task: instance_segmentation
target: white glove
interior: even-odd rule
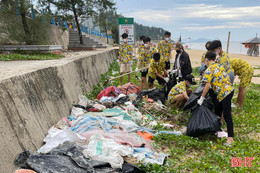
[[[166,77],[164,79],[166,83],[170,80],[168,79],[170,78]]]
[[[198,99],[197,104],[199,104],[201,106],[205,98],[206,97],[201,96],[199,100]]]
[[[172,70],[171,73],[175,74],[178,70],[179,69],[174,69],[176,70]]]
[[[137,69],[136,67],[135,72],[138,72],[138,68]]]

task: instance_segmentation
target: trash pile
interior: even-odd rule
[[[165,131],[160,131],[154,130],[160,120],[149,113],[152,109],[161,112],[167,110],[164,104],[165,98],[164,93],[157,89],[146,91],[141,91],[139,87],[131,83],[118,87],[112,86],[106,88],[97,96],[97,100],[91,100],[83,95],[79,95],[79,101],[77,105],[73,105],[70,115],[62,119],[49,129],[48,134],[43,140],[45,144],[35,153],[31,151],[27,150],[17,156],[14,164],[24,169],[29,169],[38,172],[108,172],[112,171],[117,172],[143,172],[133,164],[140,163],[145,164],[150,163],[163,164],[167,154],[155,151],[152,139],[153,137],[162,133],[176,135],[182,135],[182,132],[174,130],[172,124],[161,124],[169,130]],[[134,160],[131,164],[126,162],[132,158]]]

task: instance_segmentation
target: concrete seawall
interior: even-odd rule
[[[76,103],[78,100],[78,95],[82,93],[91,91],[92,87],[98,83],[101,74],[107,71],[111,63],[117,56],[117,49],[109,49],[88,53],[91,55],[85,55],[81,52],[79,55],[58,60],[48,61],[48,64],[44,60],[42,67],[38,64],[42,62],[37,62],[38,66],[33,66],[32,70],[27,68],[19,72],[19,76],[13,73],[0,79],[0,134],[1,140],[0,144],[1,148],[0,153],[0,172],[12,172],[15,168],[13,161],[16,156],[26,148],[35,151],[43,144],[43,139],[47,133],[48,129],[53,125],[61,118],[69,115],[72,103]]]

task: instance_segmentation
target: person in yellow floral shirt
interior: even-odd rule
[[[173,61],[173,60],[171,56],[171,52],[173,49],[173,45],[170,41],[171,33],[167,31],[164,35],[165,39],[160,42],[159,43],[157,48],[159,53],[160,53],[161,57],[161,58],[165,60],[165,66],[166,70],[169,70],[170,68],[170,63],[171,65],[170,61],[174,62]]]
[[[132,67],[133,51],[133,46],[129,44],[128,43],[128,34],[124,33],[122,36],[124,43],[119,46],[119,53],[120,69],[120,73],[121,75],[125,73],[131,72],[132,71]],[[129,73],[128,76],[128,82],[130,82],[131,75]],[[121,77],[120,76],[120,82],[122,86],[122,84],[123,78]]]
[[[135,70],[137,73],[138,71],[139,65],[142,70],[141,71],[141,89],[148,87],[147,86],[147,81],[146,77],[148,72],[148,67],[149,69],[150,62],[153,56],[153,54],[157,52],[156,48],[151,46],[151,41],[150,37],[145,37],[144,39],[143,37],[144,47],[144,48],[139,51],[139,56],[136,69]],[[142,69],[145,68],[147,69]]]
[[[229,145],[234,142],[233,137],[234,137],[233,124],[231,112],[231,101],[234,93],[232,85],[229,80],[229,78],[224,68],[220,65],[216,63],[215,64],[216,57],[216,53],[213,51],[208,51],[206,55],[206,61],[205,59],[206,64],[208,67],[203,76],[202,81],[206,83],[202,94],[198,102],[199,105],[202,105],[206,95],[211,87],[212,87],[214,91],[217,96],[217,101],[215,105],[214,106],[215,112],[220,118],[222,113],[223,111],[224,118],[227,124],[228,134],[227,144]]]
[[[137,55],[138,54],[139,56],[140,50],[144,48],[144,44],[143,39],[146,37],[143,35],[140,36],[140,41],[138,45]]]
[[[209,47],[208,50],[212,50],[213,51],[218,55],[220,56],[216,59],[216,61],[219,65],[223,66],[225,70],[229,76],[230,79],[232,84],[233,84],[234,80],[234,73],[231,69],[230,66],[230,59],[227,53],[222,50],[222,44],[220,40],[215,40],[211,42]]]
[[[205,70],[205,56],[209,48],[209,46],[211,43],[211,41],[208,41],[205,45],[205,47],[207,51],[202,54],[201,61],[201,66],[199,70],[200,75],[201,74],[203,70],[204,68]]]
[[[164,60],[160,58],[160,54],[159,53],[155,53],[153,54],[153,58],[150,62],[150,67],[148,71],[149,78],[148,81],[149,85],[149,89],[153,88],[153,84],[155,80],[155,78],[162,87],[163,85],[169,81],[168,74],[165,68],[165,62]]]
[[[238,95],[236,103],[238,103],[239,107],[242,107],[243,105],[244,100],[245,96],[245,89],[247,85],[248,87],[251,82],[253,75],[254,71],[252,66],[244,60],[237,58],[233,58],[231,59],[230,60],[231,68],[234,72],[235,76],[239,76],[240,80],[239,89]]]
[[[188,75],[185,77],[185,81],[183,81],[175,85],[171,90],[168,95],[168,99],[169,103],[174,104],[174,105],[178,110],[179,108],[180,103],[182,103],[181,106],[182,107],[189,98],[188,93],[191,91],[189,90],[188,90],[191,85],[195,85],[196,84],[195,79],[193,75]]]

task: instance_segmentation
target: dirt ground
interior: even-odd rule
[[[201,58],[202,54],[206,51],[198,50],[187,50],[185,51],[189,54],[193,69],[195,67],[199,67],[200,65]],[[236,54],[229,54],[229,57],[232,58],[238,58],[246,60],[246,61],[254,67],[260,67],[260,57],[256,57],[244,55]],[[252,79],[252,83],[260,84],[260,77],[253,77]],[[254,69],[254,75],[260,74],[260,69]],[[239,82],[239,80],[237,76],[236,75],[235,82]],[[172,52],[173,57],[175,57],[175,51]]]

